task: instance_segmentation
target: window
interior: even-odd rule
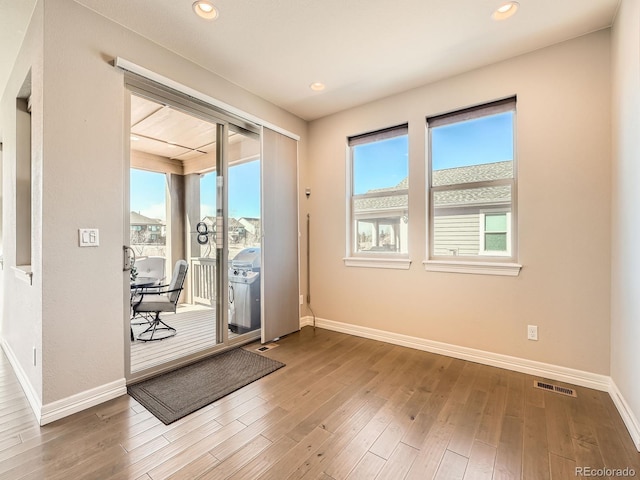
[[[515,260],[515,200],[516,182],[514,154],[515,97],[434,117],[427,118],[429,133],[429,203],[430,260],[439,260],[508,262]]]
[[[351,257],[405,257],[408,252],[407,234],[408,230],[408,125],[403,125],[371,133],[355,136],[348,139],[351,178],[350,185],[350,226],[349,253]]]
[[[480,255],[492,255],[501,256],[510,255],[510,218],[511,216],[509,212],[487,213],[482,212],[481,217]]]

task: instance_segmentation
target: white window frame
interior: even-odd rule
[[[346,234],[347,232],[346,247],[347,256],[343,259],[345,266],[354,267],[384,268],[397,269],[407,269],[411,266],[407,246],[407,252],[389,252],[383,251],[367,252],[357,251],[357,241],[356,237],[358,221],[365,221],[370,218],[356,217],[354,210],[355,200],[388,196],[388,193],[380,193],[354,194],[354,147],[402,136],[408,136],[408,124],[403,124],[347,138],[346,155],[347,173],[346,177],[347,223]],[[393,195],[404,195],[408,197],[409,189],[396,189]],[[388,217],[388,215],[372,212],[371,219]],[[408,204],[405,213],[408,219]],[[408,230],[407,237],[404,241],[408,243]]]
[[[516,110],[516,96],[499,100],[427,118],[427,130],[428,134],[427,149],[427,185],[428,191],[426,196],[427,204],[427,260],[422,261],[426,271],[458,273],[517,276],[522,267],[517,261],[517,209]],[[501,113],[507,111],[513,111],[513,134],[514,138],[513,167],[513,178],[473,182],[441,186],[432,186],[432,128]],[[440,191],[461,190],[480,188],[501,185],[509,185],[511,189],[511,204],[510,209],[504,208],[508,213],[508,252],[484,252],[484,215],[481,209],[480,216],[481,225],[480,230],[480,250],[478,256],[437,256],[433,254],[434,242],[434,194]]]

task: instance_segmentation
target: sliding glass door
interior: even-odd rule
[[[134,79],[130,82],[129,197],[126,202],[130,233],[124,243],[131,251],[133,268],[125,278],[129,305],[126,321],[130,333],[127,344],[129,380],[135,380],[188,363],[236,343],[259,337],[261,325],[262,283],[262,229],[260,195],[261,162],[259,130],[251,125],[238,125],[202,104]],[[154,311],[144,308],[144,303],[154,295],[182,287],[176,303]],[[188,268],[183,284],[176,285],[177,267],[184,260]]]
[[[261,197],[260,181],[261,177],[260,145],[259,136],[238,130],[230,130],[228,145],[228,165],[227,174],[228,208],[226,236],[228,251],[228,297],[227,301],[228,319],[228,331],[231,338],[251,332],[259,332],[261,327],[262,236]]]

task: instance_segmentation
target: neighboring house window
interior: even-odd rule
[[[350,156],[351,182],[350,203],[350,223],[351,227],[350,252],[352,256],[395,256],[408,253],[408,125],[404,125],[348,138]]]
[[[429,176],[430,182],[429,203],[430,258],[436,260],[457,257],[461,260],[468,259],[511,261],[515,259],[514,231],[515,221],[515,196],[516,184],[514,152],[515,97],[435,117],[427,118],[429,133]]]
[[[481,229],[480,234],[480,255],[487,255],[506,256],[510,255],[511,235],[510,226],[511,214],[508,212],[489,212],[480,213],[480,222]]]

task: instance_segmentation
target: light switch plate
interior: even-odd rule
[[[99,246],[99,229],[79,229],[79,247],[95,247]]]

